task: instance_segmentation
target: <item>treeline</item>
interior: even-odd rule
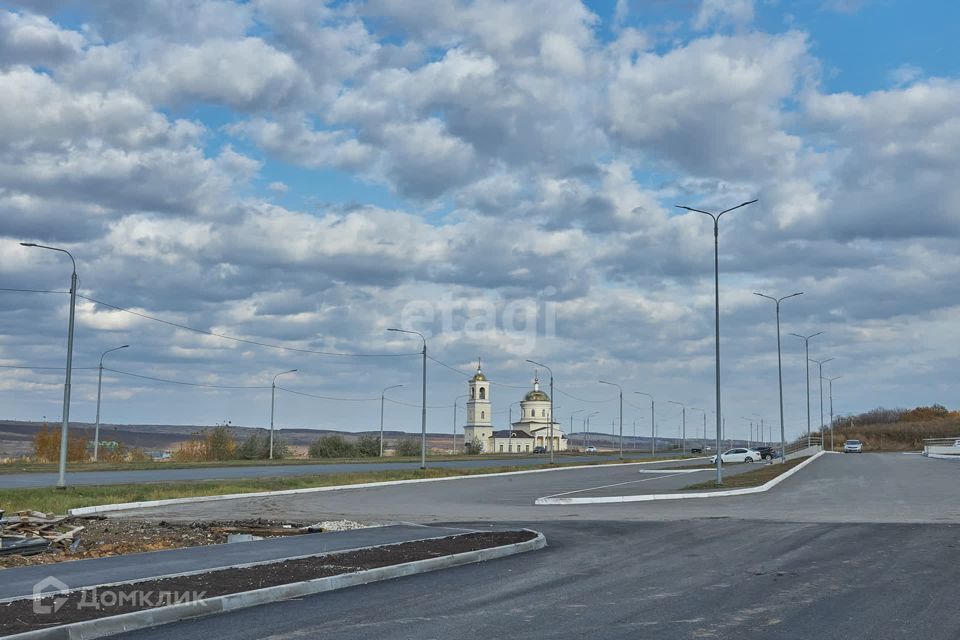
[[[853,416],[835,417],[833,439],[835,448],[840,448],[845,439],[857,439],[863,442],[866,450],[915,451],[922,449],[924,439],[933,438],[948,438],[960,436],[960,411],[951,411],[939,403],[929,406],[923,406],[912,409],[893,409],[879,408]],[[829,430],[825,435],[828,446],[830,437]]]
[[[34,436],[32,458],[40,462],[51,462],[58,461],[60,455],[62,427],[51,428],[46,422]],[[98,460],[105,462],[142,462],[150,459],[147,453],[141,448],[132,448],[116,442],[106,442],[101,439]],[[82,431],[73,430],[68,432],[67,457],[67,462],[84,462],[92,460],[92,442],[88,434]]]
[[[256,431],[242,442],[238,442],[226,425],[219,425],[201,434],[196,434],[194,438],[180,445],[172,454],[173,460],[185,462],[210,461],[248,460],[270,459],[270,432]],[[280,459],[289,456],[289,449],[276,432],[274,436],[273,458]]]
[[[307,455],[311,458],[349,458],[380,457],[380,439],[375,436],[360,436],[354,440],[349,439],[341,435],[332,434],[320,437],[309,446]],[[399,440],[393,447],[396,456],[416,456],[421,454],[421,441],[416,438],[409,437]]]

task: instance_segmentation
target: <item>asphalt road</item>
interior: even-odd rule
[[[638,466],[606,467],[340,491],[262,499],[244,499],[142,512],[157,517],[266,516],[408,520],[466,526],[527,526],[546,533],[549,548],[515,557],[234,612],[125,635],[130,638],[272,638],[403,639],[578,638],[891,640],[895,639],[954,640],[960,636],[960,610],[954,604],[960,553],[960,465],[899,454],[825,455],[765,495],[601,505],[532,506],[534,498],[639,477]]]
[[[406,470],[419,469],[419,462],[361,462],[352,463],[297,464],[293,465],[215,467],[164,469],[160,462],[157,469],[129,471],[87,471],[67,472],[67,484],[71,486],[214,480],[278,476]],[[428,467],[477,469],[482,468],[508,466],[526,466],[537,467],[549,464],[549,455],[538,455],[513,458],[481,458],[455,461],[427,460]],[[31,472],[0,474],[0,489],[19,488],[38,488],[55,486],[58,478],[56,473]],[[556,461],[563,463],[580,463],[615,460],[617,454],[597,454],[593,455],[571,455],[557,456]],[[642,459],[651,455],[637,452],[625,452],[625,457]]]
[[[680,522],[531,522],[548,537],[549,548],[515,557],[244,610],[123,635],[130,639],[190,640],[208,638],[293,640],[307,638],[418,640],[442,639],[645,638],[658,639],[897,640],[908,638],[955,640],[960,634],[960,610],[955,606],[956,568],[960,562],[960,531],[948,525],[804,524],[715,519]]]

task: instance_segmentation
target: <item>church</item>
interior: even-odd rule
[[[482,371],[479,362],[476,373],[469,381],[469,399],[467,403],[467,422],[464,428],[464,443],[475,443],[481,453],[533,453],[536,447],[543,447],[548,453],[551,449],[551,424],[553,437],[552,451],[566,451],[568,447],[567,435],[552,418],[550,396],[540,389],[538,375],[534,378],[533,387],[520,402],[521,415],[519,420],[512,423],[510,429],[494,430],[492,420],[490,382]]]

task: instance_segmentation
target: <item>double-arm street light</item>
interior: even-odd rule
[[[826,378],[829,384],[829,400],[830,422],[831,448],[832,452],[834,449],[834,418],[833,409],[832,386],[832,381],[842,378],[842,376],[837,376],[830,378]]]
[[[418,335],[423,340],[422,355],[422,404],[421,427],[421,461],[420,470],[426,469],[426,378],[427,356],[427,344],[425,336],[420,332],[396,328],[389,328],[388,331]]]
[[[588,437],[589,435],[590,421],[591,417],[600,413],[599,411],[595,411],[589,414],[588,414],[584,421],[584,433],[585,437],[584,442],[584,446],[587,447],[589,446],[589,441]]]
[[[619,394],[619,459],[623,461],[623,392],[622,388],[619,384],[600,380],[599,383],[617,387]]]
[[[94,462],[98,462],[99,440],[100,420],[101,398],[103,363],[103,357],[110,352],[130,347],[127,345],[123,345],[118,347],[106,350],[101,355],[98,370],[98,382],[97,399],[96,420],[93,459]]]
[[[777,298],[761,293],[754,292],[755,295],[771,300],[775,303],[776,311],[777,340],[778,356],[779,405],[780,413],[781,459],[782,463],[786,463],[785,450],[785,435],[784,416],[783,397],[782,374],[781,342],[780,323],[780,306],[781,302],[789,298],[795,297],[803,294],[803,292],[798,292]]]
[[[554,464],[554,432],[553,428],[554,420],[554,387],[554,377],[551,368],[544,364],[528,359],[527,358],[526,362],[543,367],[548,370],[550,376],[550,380],[549,384],[550,388],[550,415],[549,419],[550,457],[550,464]]]
[[[636,391],[633,393],[645,396],[650,398],[651,418],[651,457],[654,457],[656,452],[656,440],[655,417],[655,403],[654,398],[651,394],[643,392]]]
[[[675,401],[669,400],[666,402],[677,405],[682,407],[682,427],[681,432],[682,448],[682,452],[685,456],[686,452],[685,420],[686,406],[682,403]]]
[[[713,222],[715,257],[715,354],[716,364],[715,368],[716,390],[717,440],[716,485],[722,485],[722,466],[719,453],[720,453],[722,432],[721,417],[720,359],[720,324],[719,301],[719,277],[718,230],[719,220],[722,215],[739,208],[757,202],[755,199],[717,213],[697,209],[682,205],[675,205],[679,208],[711,216]]]
[[[274,424],[275,402],[276,379],[280,376],[296,372],[299,370],[297,369],[293,369],[279,373],[274,376],[271,387],[271,409],[270,422],[269,445],[269,458],[271,461],[274,457]]]
[[[76,270],[76,262],[71,253],[65,249],[25,242],[21,242],[21,246],[40,248],[65,253],[70,257],[73,266],[71,279],[69,311],[66,367],[62,416],[61,443],[59,461],[59,471],[56,489],[66,489],[65,475],[68,445],[69,411],[70,407],[72,362],[72,357],[74,334],[74,324],[78,276]]]
[[[385,393],[390,390],[402,387],[401,383],[396,385],[388,386],[382,390],[381,397],[380,426],[379,456],[383,458],[384,440],[384,411]]]
[[[791,333],[790,335],[803,339],[805,344],[806,378],[806,393],[807,425],[807,446],[810,447],[811,429],[810,391],[809,361],[809,340],[814,337],[825,333],[821,331],[806,336],[795,333]],[[823,443],[821,439],[821,448]]]
[[[824,441],[824,430],[825,426],[824,419],[823,390],[823,381],[824,379],[822,365],[835,359],[831,357],[823,360],[809,359],[809,361],[818,365],[818,376],[820,380],[819,385],[820,407],[820,424],[821,440],[822,446]]]

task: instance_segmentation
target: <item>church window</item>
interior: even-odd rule
[[[481,400],[485,400],[486,398],[485,388],[481,387],[479,390],[479,399]]]
[[[535,417],[535,410],[533,409],[531,409],[531,417]]]
[[[475,388],[471,387],[470,392],[470,396],[472,401],[475,397]]]
[[[542,409],[541,415],[542,417],[546,417],[546,413],[545,408],[543,411]]]
[[[485,411],[481,411],[481,419],[485,419]]]

